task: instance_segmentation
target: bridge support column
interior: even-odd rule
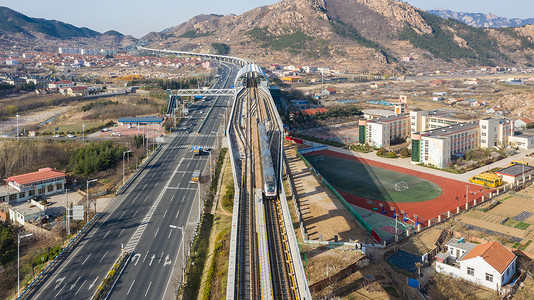
[[[440,219],[442,219],[442,215],[438,215],[438,222],[439,222],[443,221]]]

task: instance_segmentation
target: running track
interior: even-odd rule
[[[414,213],[419,216],[419,222],[424,226],[428,225],[428,220],[437,219],[438,215],[445,214],[450,210],[452,215],[455,213],[459,202],[461,210],[465,210],[465,200],[466,186],[469,186],[469,206],[472,206],[476,197],[478,204],[483,195],[488,195],[491,191],[484,190],[480,185],[477,185],[417,171],[384,163],[357,157],[328,150],[315,152],[314,154],[336,157],[348,160],[357,161],[361,163],[425,179],[438,185],[442,189],[442,194],[438,197],[429,201],[406,203],[401,203],[373,200],[378,208],[379,203],[383,203],[388,216],[392,217],[393,213],[390,209],[392,206],[400,217],[400,210],[405,210],[408,217],[412,218]],[[368,199],[351,194],[338,190],[348,203],[371,210],[373,206],[367,203]]]

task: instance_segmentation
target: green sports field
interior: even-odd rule
[[[361,197],[374,200],[402,203],[427,201],[436,198],[441,195],[442,191],[439,186],[427,180],[378,167],[369,165],[355,161],[329,156],[325,156],[324,160],[315,159],[316,155],[305,155],[306,158],[315,168],[332,186],[338,190]]]

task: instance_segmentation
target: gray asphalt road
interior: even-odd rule
[[[120,254],[122,245],[126,246],[138,232],[142,222],[150,217],[135,246],[133,259],[127,267],[111,297],[117,299],[143,298],[150,299],[162,299],[168,287],[172,291],[166,293],[166,298],[174,292],[174,286],[170,282],[172,268],[180,269],[182,261],[176,261],[182,235],[178,229],[171,230],[170,225],[183,226],[197,218],[199,209],[197,185],[189,183],[193,169],[203,169],[207,162],[208,155],[194,157],[186,145],[197,145],[210,146],[216,144],[216,133],[222,121],[222,114],[230,97],[222,97],[205,102],[198,102],[190,108],[191,119],[184,119],[184,124],[193,127],[194,133],[179,132],[171,134],[162,149],[124,194],[116,198],[81,240],[78,246],[62,257],[60,262],[31,291],[24,295],[24,299],[90,299],[106,274]],[[214,87],[219,88],[232,85],[237,69],[224,66],[226,70]],[[215,100],[215,106],[208,117],[207,112]],[[202,121],[205,117],[206,121],[199,131]]]

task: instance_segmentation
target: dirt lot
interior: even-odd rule
[[[301,211],[306,229],[311,240],[319,240],[330,241],[334,241],[336,234],[338,237],[338,241],[347,242],[351,239],[354,241],[361,241],[365,240],[366,234],[350,214],[327,188],[322,185],[313,174],[296,155],[296,145],[286,144],[285,151],[294,184],[296,188],[296,193],[301,205]]]

